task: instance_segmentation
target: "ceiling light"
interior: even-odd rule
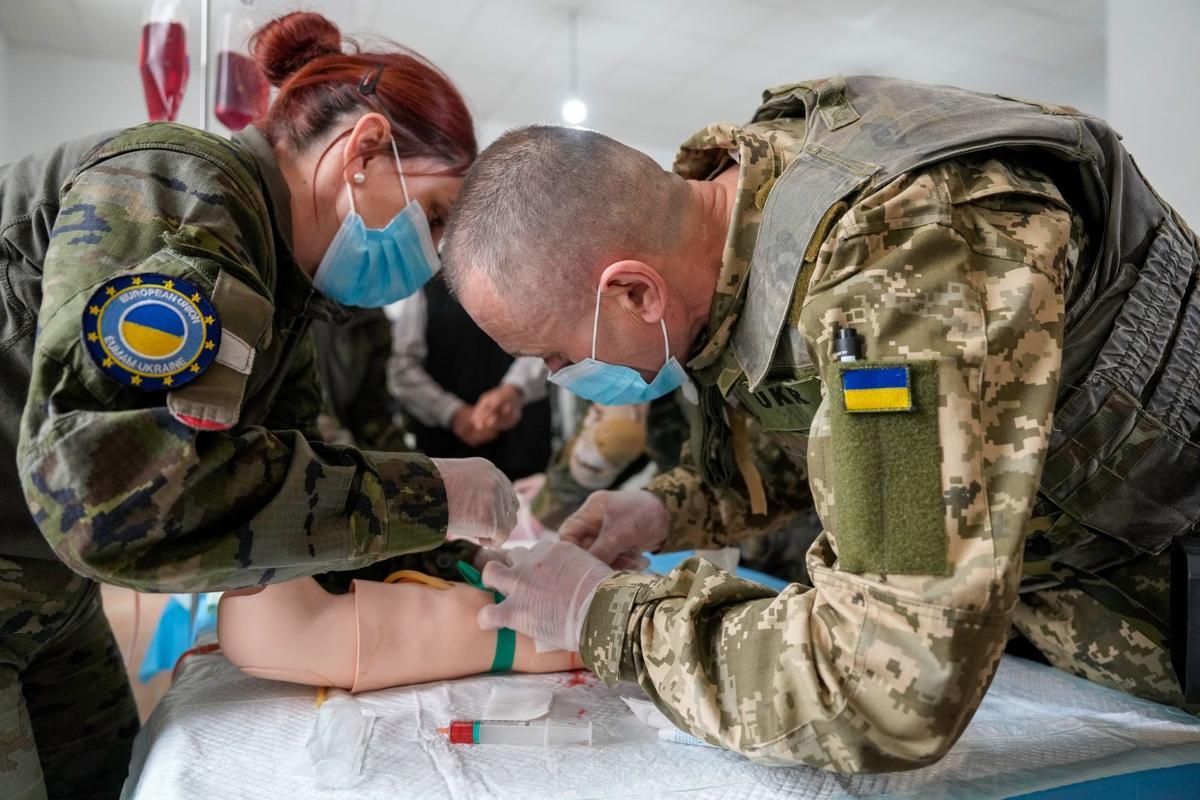
[[[561,112],[563,120],[570,125],[579,125],[584,122],[587,116],[587,108],[584,102],[577,98],[570,98],[563,104]]]
[[[561,112],[562,118],[568,125],[575,126],[582,124],[587,117],[587,108],[584,102],[580,99],[579,84],[578,23],[578,9],[568,9],[568,40],[567,45],[568,67],[568,98],[562,107]]]

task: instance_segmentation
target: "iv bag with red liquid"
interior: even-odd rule
[[[189,62],[184,22],[180,13],[178,0],[150,0],[146,6],[139,53],[139,67],[150,121],[174,121],[180,108],[189,74]]]
[[[270,86],[254,61],[245,53],[248,40],[255,28],[253,19],[247,12],[228,11],[224,14],[221,47],[217,57],[217,73],[214,115],[230,130],[238,131],[265,115],[269,99]]]

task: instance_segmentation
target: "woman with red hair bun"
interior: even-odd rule
[[[501,542],[515,522],[517,499],[508,480],[484,459],[432,460],[416,453],[378,453],[322,443],[315,426],[321,400],[308,328],[313,319],[338,320],[350,307],[379,307],[414,293],[439,269],[436,247],[463,176],[478,152],[470,114],[453,83],[421,56],[398,46],[379,52],[360,50],[321,15],[295,12],[264,25],[253,41],[254,58],[279,92],[265,117],[231,139],[164,122],[74,140],[0,168],[0,569],[0,709],[0,781],[5,797],[117,797],[138,720],[118,651],[100,606],[97,580],[160,593],[247,588],[325,572],[363,567],[396,555],[434,548],[451,532],[479,541]]]
[[[293,225],[305,232],[292,240],[298,263],[313,275],[317,288],[344,305],[380,307],[416,292],[437,268],[435,246],[464,174],[478,153],[472,120],[458,91],[442,73],[412,51],[362,52],[351,42],[344,42],[337,27],[317,13],[296,12],[277,19],[260,29],[251,41],[254,57],[266,78],[280,90],[265,119],[256,126],[269,143],[291,191]],[[398,227],[410,249],[387,253],[402,269],[382,269],[382,261],[363,257],[363,232],[397,224],[397,214],[408,214],[416,202],[422,208],[428,226],[407,219]],[[412,226],[419,230],[414,239],[409,232]]]

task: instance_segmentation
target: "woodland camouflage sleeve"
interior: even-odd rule
[[[321,436],[318,420],[323,401],[320,381],[316,360],[317,356],[315,342],[310,334],[298,347],[281,388],[272,405],[264,424],[269,430],[298,430],[309,440],[320,440]]]
[[[1043,177],[993,160],[948,163],[900,178],[859,203],[838,224],[821,249],[799,323],[822,369],[826,389],[809,438],[810,483],[825,529],[808,556],[814,589],[792,585],[776,595],[694,558],[663,579],[620,574],[602,583],[585,622],[581,650],[585,663],[607,681],[635,680],[677,724],[703,738],[769,764],[803,764],[845,772],[888,771],[915,768],[939,759],[959,737],[987,690],[1003,649],[1017,592],[1025,528],[1037,490],[1059,378],[1064,307],[1062,287],[1074,250],[1070,216],[1057,190]],[[846,366],[830,359],[830,332],[837,324],[857,329],[866,359]]]
[[[301,431],[245,427],[228,433],[198,432],[173,419],[165,405],[165,395],[132,391],[104,375],[80,345],[81,321],[89,295],[115,272],[156,272],[184,278],[210,291],[221,270],[235,271],[243,281],[261,284],[255,264],[264,256],[261,201],[207,160],[181,152],[135,150],[97,163],[79,175],[65,195],[44,266],[43,297],[31,380],[17,456],[23,489],[34,518],[58,555],[76,571],[105,581],[150,591],[198,591],[233,588],[365,565],[391,555],[432,548],[444,539],[447,514],[444,488],[433,463],[421,455],[373,454],[309,441]]]

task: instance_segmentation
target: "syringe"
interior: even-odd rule
[[[548,746],[552,744],[592,744],[592,725],[591,721],[579,725],[545,720],[539,721],[476,720],[452,720],[449,727],[438,728],[439,733],[448,734],[452,744],[516,744]]]

